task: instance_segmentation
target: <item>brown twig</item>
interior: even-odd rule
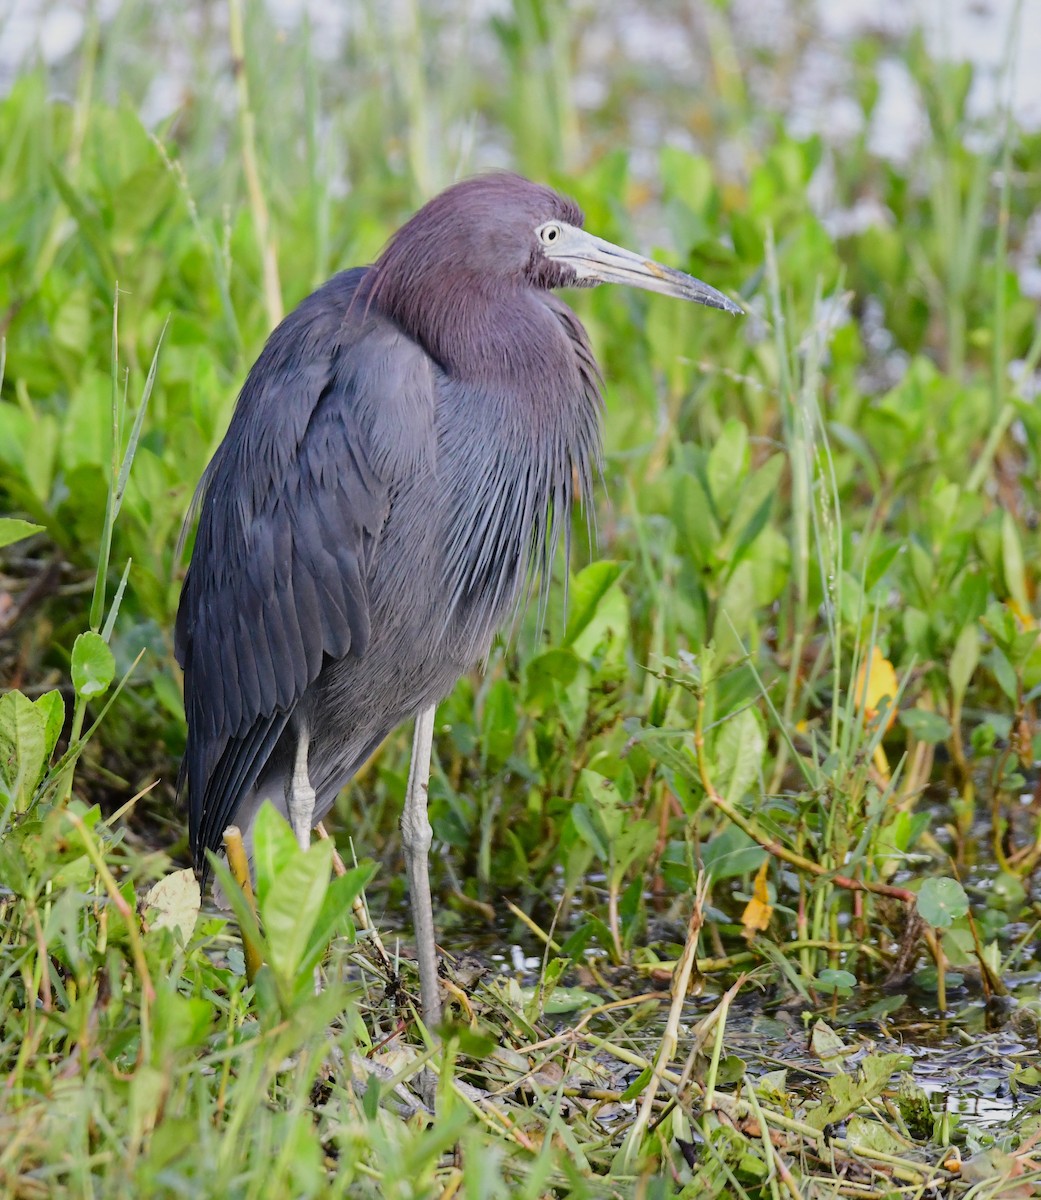
[[[24,589],[10,607],[0,617],[0,636],[8,633],[29,610],[36,603],[56,591],[61,579],[62,559],[56,558],[50,560]]]
[[[690,980],[695,964],[701,929],[704,922],[704,906],[707,895],[707,886],[704,878],[699,878],[695,891],[694,902],[688,925],[687,939],[672,981],[672,1001],[651,1074],[636,1120],[627,1135],[624,1155],[626,1162],[632,1162],[639,1149],[644,1132],[648,1127],[655,1099],[679,1042],[680,1019]]]

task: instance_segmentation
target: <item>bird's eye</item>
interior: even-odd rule
[[[561,235],[561,229],[559,225],[551,223],[542,226],[538,231],[538,234],[542,243],[548,246],[553,244],[558,241]]]

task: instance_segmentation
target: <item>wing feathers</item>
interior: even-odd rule
[[[365,271],[345,272],[310,297],[274,332],[243,387],[229,430],[200,486],[199,521],[192,562],[186,576],[177,620],[176,653],[184,670],[189,733],[186,754],[190,838],[198,866],[203,866],[205,848],[217,848],[224,828],[262,772],[299,701],[329,658],[364,654],[371,637],[368,582],[393,491],[404,469],[433,454],[433,375],[424,352],[352,299]]]

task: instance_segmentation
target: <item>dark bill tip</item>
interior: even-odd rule
[[[552,242],[543,237],[543,253],[552,260],[567,264],[575,273],[579,284],[610,283],[636,287],[696,303],[735,315],[743,315],[744,311],[739,305],[708,284],[683,272],[656,262],[573,226],[554,222],[540,228],[539,233],[552,229]]]

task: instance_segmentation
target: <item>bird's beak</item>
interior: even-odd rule
[[[554,241],[542,244],[542,253],[553,261],[565,264],[573,269],[580,284],[610,283],[627,285],[716,308],[739,316],[744,312],[739,306],[711,286],[689,275],[653,261],[571,225],[554,221],[554,226],[559,232]]]

